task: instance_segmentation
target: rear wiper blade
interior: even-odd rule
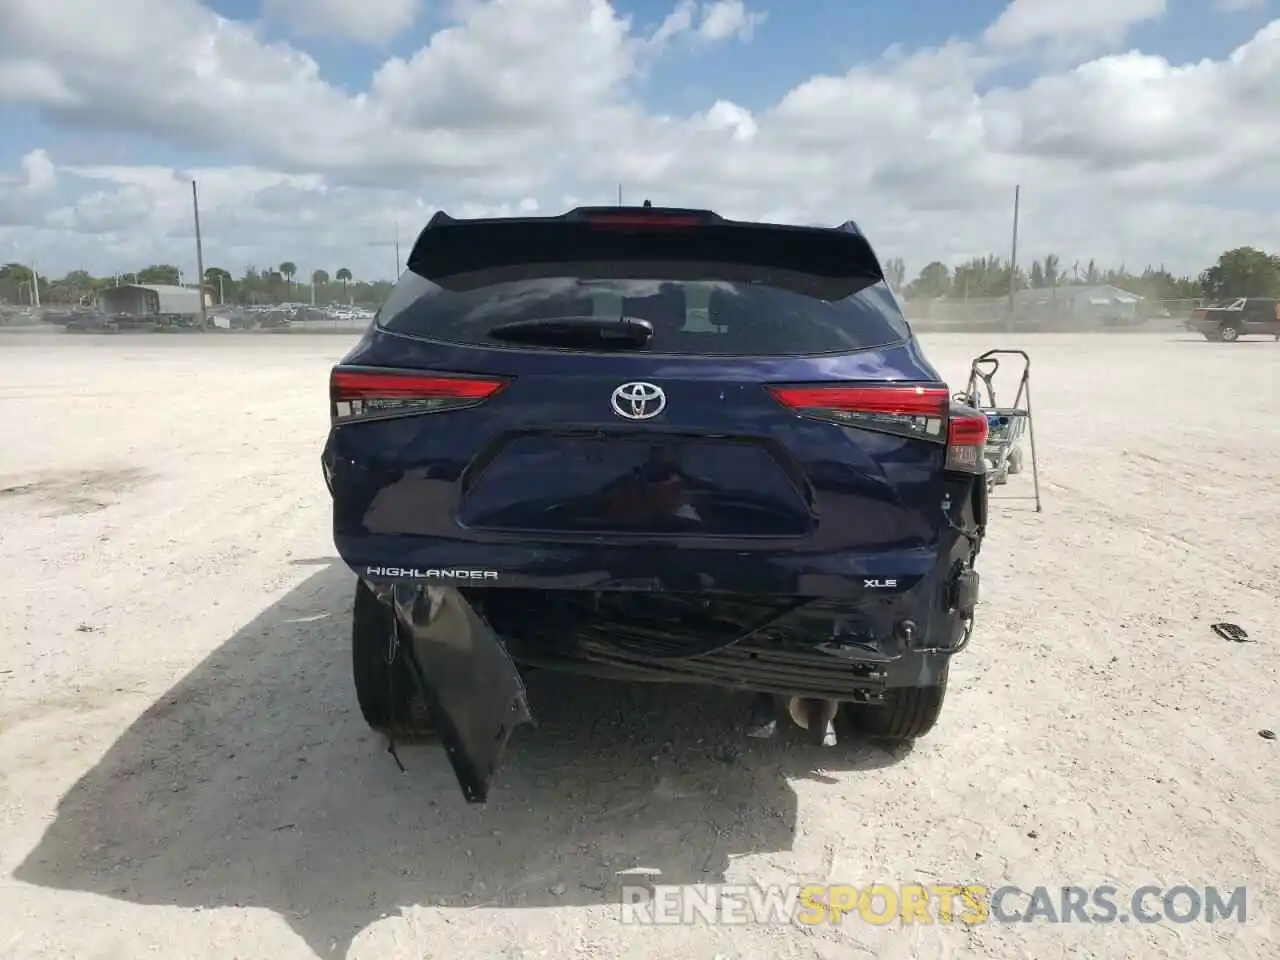
[[[500,325],[489,330],[488,335],[497,339],[520,343],[573,346],[629,347],[644,347],[654,335],[654,327],[647,321],[636,318],[565,317],[519,321]]]

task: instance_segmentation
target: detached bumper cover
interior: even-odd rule
[[[434,724],[468,803],[484,803],[487,798],[489,786],[510,736],[519,725],[533,722],[521,676],[499,638],[455,588],[406,585],[393,588],[392,599],[402,643]]]

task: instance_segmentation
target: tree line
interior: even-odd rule
[[[393,285],[387,281],[360,281],[348,267],[340,267],[332,274],[322,269],[313,270],[308,280],[300,279],[297,264],[285,261],[273,268],[245,267],[238,276],[221,267],[211,266],[204,271],[205,287],[213,303],[244,306],[302,302],[325,305],[334,303],[377,306],[387,297]],[[99,290],[123,284],[193,285],[175,265],[153,264],[135,272],[96,277],[83,270],[72,270],[57,279],[39,275],[39,299],[42,304],[75,304],[91,301]],[[32,273],[29,267],[15,263],[0,265],[0,302],[32,303]]]
[[[928,262],[909,283],[906,264],[900,257],[887,260],[884,267],[889,283],[907,299],[949,299],[962,300],[1007,297],[1011,290],[1109,284],[1151,300],[1225,300],[1240,297],[1280,297],[1280,256],[1251,247],[1239,247],[1222,253],[1214,264],[1195,277],[1176,276],[1162,267],[1149,266],[1136,273],[1124,267],[1100,267],[1094,260],[1065,267],[1058,256],[1050,255],[1015,269],[1009,260],[996,256],[976,257],[953,268],[939,261]],[[387,281],[359,281],[346,266],[332,273],[316,268],[308,280],[300,280],[297,264],[287,260],[273,268],[245,267],[238,277],[216,265],[205,270],[205,285],[214,303],[252,305],[290,302],[341,303],[376,306],[385,299],[393,285]],[[129,273],[97,278],[83,270],[73,270],[56,279],[39,276],[39,300],[46,304],[73,304],[90,301],[100,289],[124,283],[177,285],[184,280],[178,266],[157,264]],[[31,269],[18,263],[0,264],[0,303],[33,303]]]
[[[953,268],[937,260],[928,264],[908,283],[906,264],[900,257],[885,262],[885,273],[892,287],[907,299],[946,299],[961,300],[1007,297],[1012,290],[1080,286],[1112,285],[1150,300],[1225,300],[1240,297],[1280,297],[1280,257],[1252,247],[1241,247],[1223,252],[1214,264],[1195,277],[1175,275],[1163,267],[1148,266],[1138,273],[1123,266],[1102,268],[1093,260],[1065,267],[1058,256],[1052,254],[1015,269],[1009,260],[997,256],[975,257]]]

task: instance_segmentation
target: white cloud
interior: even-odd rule
[[[241,165],[194,169],[56,166],[66,158],[41,154],[0,182],[0,244],[39,245],[41,262],[106,270],[159,260],[190,259],[190,177],[199,178],[208,262],[238,266],[291,259],[307,269],[345,265],[364,275],[390,273],[397,220],[406,245],[437,205],[453,212],[559,210],[568,202],[613,202],[620,180],[628,198],[715,208],[728,215],[833,223],[852,218],[867,228],[882,256],[903,255],[911,265],[1006,249],[1013,184],[1023,185],[1022,248],[1027,252],[1198,269],[1226,246],[1250,242],[1280,250],[1280,19],[1228,56],[1179,64],[1136,51],[1113,53],[1015,85],[992,86],[1001,55],[979,39],[915,51],[895,49],[838,75],[809,77],[773,103],[749,107],[734,89],[715,90],[692,114],[668,117],[645,106],[636,77],[678,39],[697,40],[711,17],[709,4],[677,3],[662,22],[641,27],[603,0],[455,0],[453,20],[410,56],[385,61],[359,93],[339,88],[301,49],[264,42],[251,26],[222,20],[193,0],[119,0],[108,9],[67,0],[2,0],[7,27],[0,34],[0,103],[30,104],[85,133],[151,134],[178,151],[232,147]],[[1139,0],[1115,0],[1109,20],[1084,0],[1073,6],[1075,37],[1105,38],[1140,16]],[[1015,0],[995,36],[1062,37]],[[744,9],[728,36],[743,37]]]
[[[704,40],[714,42],[734,37],[744,41],[751,39],[754,32],[766,19],[766,14],[749,12],[742,0],[717,0],[703,5],[701,20],[698,27],[698,35]]]
[[[21,164],[24,175],[23,188],[33,193],[38,194],[51,188],[56,183],[56,173],[54,165],[47,152],[41,149],[36,149],[24,156]]]
[[[698,0],[679,0],[645,44],[651,53],[656,54],[668,48],[672,42],[681,37],[688,36],[702,44],[716,44],[736,39],[744,43],[751,40],[756,30],[767,20],[767,14],[750,11],[742,0],[716,0],[699,4]]]
[[[385,44],[397,37],[413,24],[419,10],[420,0],[263,0],[262,11],[266,18],[286,24],[299,37],[322,36],[343,38],[373,45]]]
[[[679,0],[674,9],[668,14],[649,40],[650,45],[655,49],[660,50],[675,38],[690,31],[693,27],[697,11],[697,0]]]
[[[18,171],[10,176],[0,170],[0,226],[6,223],[34,224],[39,222],[47,208],[48,198],[56,186],[58,177],[54,163],[47,152],[41,149],[31,151],[22,158]]]
[[[702,116],[708,129],[730,131],[735,141],[748,141],[754,138],[758,131],[758,125],[748,110],[729,101],[719,100]]]
[[[1057,0],[1013,0],[986,32],[985,38],[994,48],[1015,49],[1028,44],[1046,42],[1064,50],[1083,49],[1090,45],[1113,46],[1123,41],[1131,28],[1137,24],[1165,16],[1167,0],[1077,0],[1067,3]]]
[[[1215,9],[1225,12],[1238,12],[1264,9],[1267,5],[1267,0],[1214,0],[1213,5]]]
[[[466,22],[440,31],[409,60],[390,59],[373,77],[370,97],[380,110],[399,123],[424,131],[490,128],[504,138],[514,135],[546,136],[575,125],[585,111],[607,102],[619,91],[635,67],[635,55],[629,43],[629,26],[605,0],[496,0],[470,9]]]

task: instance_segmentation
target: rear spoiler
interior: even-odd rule
[[[709,210],[670,207],[579,207],[559,216],[459,219],[439,210],[420,233],[407,260],[407,269],[429,280],[519,265],[617,261],[721,261],[745,267],[803,273],[863,287],[885,280],[879,259],[853,220],[832,228],[787,225],[729,220]]]

